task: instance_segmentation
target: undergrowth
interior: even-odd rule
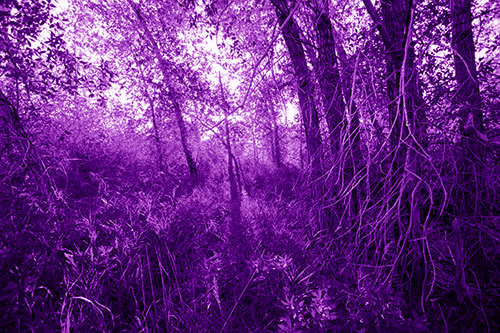
[[[261,173],[251,179],[252,193],[243,197],[242,213],[246,228],[242,242],[249,251],[237,254],[228,239],[229,212],[226,186],[210,179],[196,188],[177,178],[152,170],[137,172],[112,161],[104,165],[93,158],[78,158],[51,173],[54,191],[49,197],[36,182],[27,180],[17,187],[9,183],[11,193],[3,188],[0,258],[0,324],[3,331],[51,331],[74,332],[157,331],[300,332],[353,331],[431,331],[459,328],[463,323],[459,316],[472,321],[477,317],[466,310],[474,308],[490,319],[494,314],[494,291],[484,295],[479,305],[472,296],[461,307],[449,306],[447,300],[453,287],[454,261],[452,248],[457,241],[452,234],[430,226],[428,230],[433,240],[430,252],[435,272],[432,292],[423,310],[408,303],[404,290],[383,281],[384,266],[360,264],[354,232],[332,237],[312,224],[309,214],[299,194],[304,190],[299,174],[293,170],[277,175],[270,173],[268,177],[289,178],[291,186],[277,182],[263,182],[266,175]],[[483,238],[488,249],[494,252],[498,231],[493,221],[476,231],[492,236]],[[468,329],[480,327],[470,323]],[[489,257],[498,258],[496,251]]]

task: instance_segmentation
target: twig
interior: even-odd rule
[[[256,269],[254,269],[247,283],[242,291],[239,296],[237,300],[233,306],[231,310],[220,331],[222,333],[227,325],[235,309],[241,298],[247,289],[253,278],[256,272]]]

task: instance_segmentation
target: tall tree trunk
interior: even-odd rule
[[[345,118],[344,108],[345,110],[344,102],[342,98],[341,84],[332,26],[330,22],[328,0],[318,0],[315,10],[317,13],[316,26],[318,53],[319,73],[319,83],[323,102],[324,112],[328,126],[331,146],[332,151],[335,156],[340,150],[343,122]]]
[[[459,167],[458,184],[453,194],[454,213],[457,217],[454,222],[454,227],[459,233],[466,232],[464,221],[468,221],[479,225],[485,210],[480,200],[484,195],[486,188],[483,176],[483,164],[486,158],[485,148],[482,143],[482,139],[484,131],[483,105],[480,93],[477,70],[475,60],[475,47],[473,39],[471,7],[471,0],[450,0],[451,9],[452,49],[454,56],[455,77],[457,86],[456,94],[453,100],[453,105],[458,108],[460,121],[460,133],[462,137],[456,163]],[[469,264],[475,275],[471,280],[476,279],[482,285],[487,284],[489,279],[487,259],[481,247],[479,248],[469,239],[463,244],[472,255]],[[463,292],[466,288],[466,278],[463,274],[463,268],[457,265],[456,269],[457,275],[462,277],[456,281],[456,289],[457,299],[462,302]]]
[[[423,118],[418,116],[416,112],[422,112],[422,101],[419,96],[416,70],[414,61],[415,57],[412,40],[414,13],[414,5],[412,0],[391,0],[382,2],[382,21],[378,16],[370,0],[363,0],[368,11],[377,26],[382,38],[386,52],[389,56],[387,63],[388,75],[387,82],[389,102],[389,117],[390,123],[389,146],[389,153],[384,163],[388,165],[386,178],[386,194],[390,199],[386,204],[388,210],[397,217],[393,224],[394,238],[403,246],[412,248],[404,249],[408,252],[413,251],[413,258],[396,263],[393,267],[399,267],[403,278],[408,285],[408,297],[412,303],[417,303],[423,292],[423,251],[419,241],[415,241],[409,246],[408,238],[421,239],[421,208],[422,199],[420,195],[421,182],[417,178],[422,173],[419,169],[420,154],[416,152],[422,148],[419,139],[423,137],[423,132],[418,121]],[[401,210],[394,213],[394,209]]]
[[[465,135],[468,130],[474,130],[469,134],[475,134],[476,130],[482,132],[484,129],[482,109],[482,102],[480,94],[477,70],[475,60],[475,47],[473,39],[471,9],[471,0],[450,0],[452,24],[452,49],[454,57],[455,75],[457,86],[457,92],[454,101],[460,109],[459,115],[462,121],[462,130]]]
[[[475,195],[481,195],[482,187],[476,188],[481,182],[473,183],[473,179],[482,178],[476,176],[481,173],[481,166],[484,160],[484,148],[481,143],[480,134],[484,132],[484,127],[482,109],[482,103],[475,60],[475,49],[472,30],[471,5],[471,0],[450,0],[452,24],[452,49],[454,56],[455,75],[457,86],[457,91],[453,101],[454,106],[459,109],[460,127],[460,132],[463,136],[461,144],[462,171],[463,193],[457,197],[459,205],[464,207],[461,213],[467,216],[479,215],[479,198]]]
[[[184,119],[183,117],[181,108],[177,99],[178,95],[173,85],[170,84],[171,76],[168,70],[168,66],[167,62],[162,56],[157,44],[146,23],[143,18],[138,4],[135,4],[132,0],[128,0],[129,4],[134,12],[139,23],[144,32],[145,36],[152,48],[155,57],[158,62],[160,69],[162,73],[165,86],[168,90],[168,96],[173,106],[173,110],[175,115],[180,135],[180,140],[192,180],[194,184],[198,184],[198,172],[196,164],[192,156],[187,140],[187,133]]]
[[[146,86],[143,89],[143,94],[149,103],[153,128],[153,135],[155,142],[156,147],[158,156],[158,167],[160,171],[163,169],[163,156],[161,147],[161,143],[158,123],[157,120],[156,112],[154,104],[154,100],[149,93]],[[140,71],[142,80],[146,82],[146,78],[142,66],[139,66]],[[136,60],[137,63],[137,57]]]
[[[226,146],[228,154],[228,177],[230,188],[230,201],[232,224],[232,228],[231,233],[234,238],[239,238],[242,232],[241,229],[241,204],[240,195],[236,171],[235,159],[232,150],[231,144],[230,131],[228,121],[226,118]]]
[[[316,23],[316,34],[318,49],[318,64],[319,82],[323,100],[325,117],[328,125],[331,146],[334,156],[342,152],[342,159],[346,165],[342,165],[343,172],[343,186],[353,186],[346,198],[347,203],[343,205],[348,208],[348,216],[355,216],[359,210],[358,190],[354,185],[354,176],[359,169],[361,160],[359,118],[355,104],[352,98],[351,87],[352,74],[345,73],[347,69],[344,69],[344,75],[340,76],[340,63],[337,54],[337,43],[329,16],[329,6],[327,0],[317,0],[315,10],[317,14]],[[346,141],[342,136],[347,134]],[[352,68],[347,70],[352,72]],[[343,129],[348,129],[344,133]]]
[[[196,164],[192,156],[187,140],[187,133],[183,116],[180,106],[175,95],[174,97],[172,92],[168,93],[170,101],[172,101],[178,127],[180,134],[181,143],[186,160],[193,183],[197,185],[198,179],[198,173]]]
[[[311,160],[313,174],[313,178],[318,178],[322,172],[322,143],[320,131],[319,118],[314,99],[314,85],[311,79],[311,74],[308,68],[303,46],[300,42],[300,29],[292,17],[287,17],[290,15],[290,11],[285,0],[273,0],[272,2],[275,7],[280,24],[284,25],[282,33],[293,65],[295,75],[298,85],[298,92],[299,104],[305,131],[307,150]]]
[[[294,74],[298,85],[298,93],[299,105],[303,122],[306,142],[306,146],[311,165],[312,197],[318,213],[317,217],[321,226],[335,230],[339,221],[333,217],[329,209],[325,209],[324,200],[324,186],[320,179],[323,174],[323,152],[319,118],[314,99],[314,85],[307,64],[304,47],[300,41],[301,32],[299,27],[294,20],[286,0],[271,0],[274,6],[277,14],[278,20],[282,27],[282,34],[290,56],[294,70]]]
[[[415,176],[419,174],[420,156],[417,151],[422,130],[418,123],[417,113],[422,105],[417,94],[417,75],[414,62],[415,56],[412,41],[414,10],[413,0],[393,0],[382,4],[383,19],[392,43],[386,45],[386,51],[390,53],[392,61],[388,62],[389,68],[388,88],[390,101],[391,120],[396,127],[391,132],[391,150],[396,149],[392,162],[394,175],[396,182],[391,184],[392,188],[398,185],[398,178],[401,178],[401,189],[398,195],[404,208],[403,213],[409,217],[403,220],[399,217],[398,222],[399,226],[395,227],[398,240],[406,243],[407,239],[421,239],[421,204],[422,200],[419,195],[421,185]],[[423,267],[423,248],[417,240],[408,245],[408,252],[413,251],[413,255],[408,261],[404,260],[400,263],[403,271],[403,277],[408,284],[408,295],[411,302],[417,305],[422,296],[424,276]]]
[[[246,247],[246,243],[244,241],[244,226],[241,220],[241,177],[239,168],[235,157],[232,150],[231,137],[231,133],[229,123],[230,107],[226,98],[220,74],[219,75],[219,81],[223,107],[225,114],[225,142],[222,138],[223,143],[227,150],[228,158],[228,176],[230,195],[230,204],[231,222],[229,226],[230,241],[233,247],[237,250],[236,257],[243,258]]]
[[[385,50],[389,57],[386,62],[388,75],[387,82],[387,92],[389,99],[389,115],[392,122],[390,135],[391,149],[397,147],[402,139],[407,138],[411,130],[416,138],[421,137],[422,131],[418,120],[425,118],[416,114],[423,111],[422,107],[423,101],[419,92],[415,63],[415,54],[411,37],[413,28],[409,26],[414,5],[412,0],[391,0],[382,2],[382,21],[378,16],[370,0],[363,0],[368,12],[376,24],[382,38]],[[400,76],[404,66],[405,73],[404,77]],[[398,161],[404,161],[403,157]],[[405,85],[401,86],[402,81]]]

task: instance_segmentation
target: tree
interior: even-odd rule
[[[191,177],[194,184],[198,184],[198,170],[187,141],[187,134],[186,127],[180,104],[178,101],[178,92],[176,92],[174,85],[170,83],[172,79],[169,69],[169,62],[162,56],[159,48],[144,19],[139,6],[130,0],[128,1],[142,29],[145,36],[153,51],[153,53],[158,63],[163,76],[164,83],[167,90],[167,94],[171,103],[177,122],[181,143]]]
[[[415,5],[412,0],[394,0],[383,2],[381,7],[382,19],[380,19],[370,0],[363,0],[369,14],[375,23],[382,39],[387,58],[387,94],[389,99],[388,110],[390,127],[389,138],[389,153],[385,158],[385,164],[388,164],[384,181],[386,185],[385,191],[387,210],[391,211],[395,209],[403,208],[403,212],[391,212],[396,215],[392,227],[395,239],[405,248],[409,236],[415,239],[421,238],[421,213],[423,199],[420,194],[420,190],[422,179],[422,166],[426,152],[422,150],[422,139],[426,135],[421,125],[423,108],[419,93],[415,61],[414,44],[412,40],[415,14]],[[423,293],[423,285],[424,275],[422,271],[422,262],[424,254],[423,247],[419,242],[412,242],[414,256],[407,262],[403,261],[399,263],[404,273],[404,279],[410,282],[414,281],[416,285],[409,290],[409,298],[415,303]]]
[[[336,53],[336,43],[333,34],[333,29],[330,21],[328,0],[316,0],[314,9],[317,17],[315,18],[316,26],[315,25],[318,53],[319,85],[322,95],[324,112],[328,126],[332,152],[334,155],[339,152],[342,139],[342,131],[345,121],[345,108],[344,101],[342,97],[342,87]]]
[[[314,99],[314,85],[310,71],[307,65],[307,61],[304,48],[301,42],[301,32],[299,27],[293,17],[298,6],[291,11],[286,0],[272,0],[282,31],[282,35],[286,45],[293,66],[296,83],[300,109],[304,128],[306,144],[309,159],[311,166],[312,197],[318,207],[320,225],[327,226],[335,231],[338,221],[333,221],[328,211],[324,211],[323,203],[324,197],[324,191],[322,183],[319,180],[323,173],[323,150],[318,111]]]
[[[299,102],[306,138],[306,143],[311,163],[313,179],[317,179],[320,175],[322,171],[322,142],[319,122],[319,118],[313,93],[314,85],[311,79],[311,74],[308,68],[304,49],[300,41],[300,29],[293,19],[293,12],[291,12],[285,0],[273,0],[272,2],[275,7],[279,22],[282,26],[282,34],[292,62],[297,83],[297,87]]]
[[[455,75],[457,90],[452,101],[454,106],[458,108],[458,115],[460,120],[459,133],[461,135],[459,156],[456,161],[458,168],[458,186],[454,192],[454,199],[453,204],[457,218],[453,222],[455,231],[462,237],[466,220],[470,221],[479,225],[484,211],[482,200],[486,197],[485,186],[483,176],[483,166],[487,157],[484,148],[484,137],[483,104],[480,94],[478,76],[475,59],[475,48],[472,27],[471,0],[450,0],[452,37],[451,44],[454,60]],[[471,259],[471,265],[479,281],[483,285],[487,284],[488,276],[487,260],[482,248],[476,250]],[[466,285],[466,274],[463,265],[456,265],[456,284],[455,288],[458,300],[462,303]],[[466,248],[471,247],[471,244],[465,244]]]
[[[262,95],[262,107],[264,112],[264,116],[266,120],[267,129],[270,143],[271,151],[271,156],[272,160],[276,167],[276,168],[280,168],[282,165],[281,138],[281,136],[278,121],[278,113],[274,104],[273,98],[271,92],[271,87],[265,87],[260,90],[260,92]]]
[[[232,137],[231,128],[229,122],[229,117],[231,109],[227,99],[221,76],[219,75],[221,106],[225,116],[224,127],[225,125],[225,135],[222,135],[221,140],[227,151],[227,167],[230,197],[230,202],[231,222],[229,227],[230,237],[230,241],[236,250],[236,258],[241,258],[244,254],[244,231],[245,227],[242,222],[241,211],[241,181],[240,170],[238,166],[237,160],[232,147]]]
[[[0,175],[2,186],[13,195],[12,188],[22,192],[22,185],[28,186],[25,180],[27,176],[33,178],[46,168],[38,155],[36,143],[32,139],[30,127],[35,120],[45,120],[44,104],[53,97],[55,91],[66,93],[74,93],[74,81],[77,75],[73,56],[67,52],[65,43],[61,37],[61,26],[50,13],[51,5],[49,0],[20,2],[14,1],[4,1],[0,13],[0,165]],[[44,195],[49,196],[53,189],[47,173],[43,173],[38,182],[29,185],[37,187]],[[37,45],[32,42],[41,37],[43,27],[48,24],[45,30],[50,35],[43,44]],[[7,189],[10,181],[11,188]],[[58,71],[52,70],[56,66]]]
[[[452,102],[457,107],[460,121],[459,133],[463,136],[461,143],[463,158],[464,173],[463,177],[465,192],[464,197],[459,200],[467,203],[463,208],[464,216],[479,214],[478,208],[479,202],[478,198],[483,190],[481,186],[477,188],[472,183],[472,179],[482,178],[480,169],[473,170],[479,167],[484,163],[484,135],[483,104],[480,94],[478,76],[475,59],[475,48],[472,29],[471,0],[450,0],[452,37],[451,43],[454,60],[455,76],[457,89]]]
[[[155,142],[157,151],[158,159],[158,166],[161,171],[164,167],[163,158],[163,153],[161,145],[160,132],[157,116],[157,113],[155,107],[155,102],[154,98],[148,91],[148,86],[144,85],[142,88],[144,97],[145,97],[149,105],[150,109],[153,128],[153,135]],[[141,78],[144,82],[146,80],[144,72],[141,65],[139,65],[140,68]]]
[[[316,66],[318,78],[318,83],[322,97],[323,111],[329,131],[330,144],[334,160],[342,161],[339,166],[342,170],[343,178],[341,182],[343,189],[330,192],[338,192],[347,193],[344,202],[348,215],[352,217],[358,214],[359,205],[358,185],[355,185],[356,175],[361,170],[362,160],[359,120],[359,116],[352,93],[352,76],[353,68],[348,67],[344,48],[335,41],[335,32],[330,20],[329,2],[322,0],[313,1],[313,5],[317,50],[317,62]],[[340,68],[340,57],[344,57],[344,66],[342,76]]]

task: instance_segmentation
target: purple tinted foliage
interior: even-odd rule
[[[353,1],[156,1],[13,0],[0,2],[0,331],[112,332],[116,331],[287,332],[372,331],[500,331],[500,214],[499,31],[500,6],[494,1]]]

